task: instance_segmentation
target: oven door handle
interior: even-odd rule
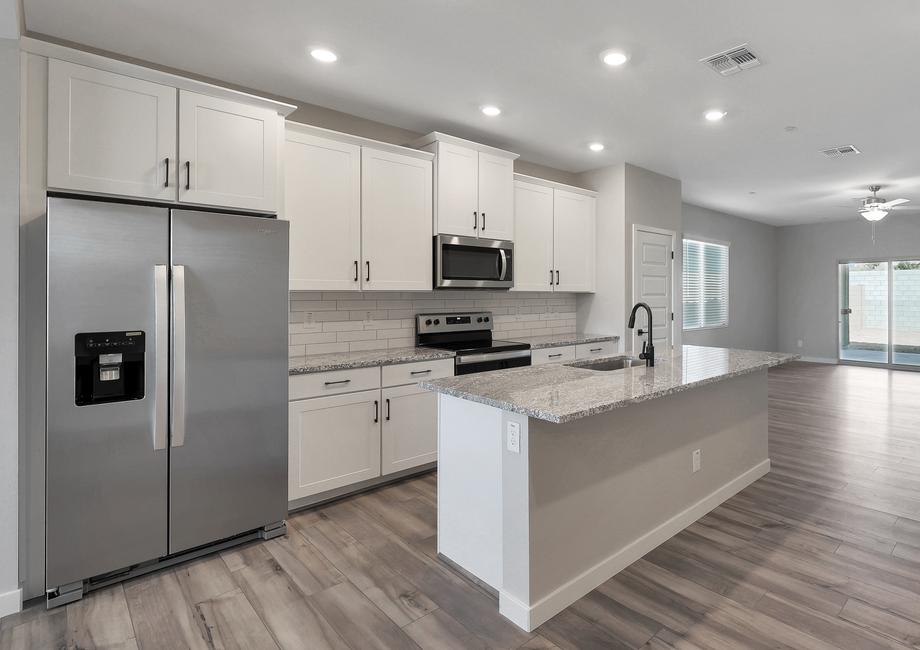
[[[505,248],[499,248],[499,281],[504,281],[506,276],[507,268],[507,257]]]
[[[523,350],[517,350],[502,352],[495,352],[475,354],[469,354],[456,357],[456,365],[467,365],[475,363],[521,358],[531,358],[531,350],[525,349]]]

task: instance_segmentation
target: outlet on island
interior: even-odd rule
[[[516,422],[509,422],[507,425],[507,451],[514,453],[520,453],[520,424]]]

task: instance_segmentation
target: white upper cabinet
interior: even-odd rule
[[[48,184],[50,188],[164,200],[176,200],[177,89],[171,87],[51,58],[48,71]]]
[[[48,188],[270,213],[277,211],[279,200],[280,153],[285,115],[295,107],[142,67],[49,45],[67,60],[48,57],[48,123],[47,156]],[[89,60],[93,66],[79,64]]]
[[[514,224],[514,184],[513,159],[482,152],[478,154],[478,172],[480,236],[486,238],[512,241],[515,235]]]
[[[515,228],[516,237],[514,251],[514,290],[525,291],[551,291],[555,282],[553,271],[553,189],[542,185],[519,181],[514,181]]]
[[[476,237],[479,229],[478,206],[479,164],[477,151],[448,143],[440,143],[437,152],[437,232],[442,233]]]
[[[596,200],[593,192],[521,175],[516,175],[514,186],[515,226],[516,239],[514,249],[515,278],[514,291],[529,291],[593,292],[595,288],[595,263],[596,251],[595,218]]]
[[[513,161],[519,156],[515,154],[440,133],[434,132],[415,141],[412,146],[435,154],[434,172],[435,200],[434,233],[514,241],[514,182]]]
[[[286,134],[284,160],[284,218],[290,221],[290,290],[347,290],[360,288],[359,266],[361,262],[361,146],[321,137],[288,128]]]
[[[370,147],[362,147],[361,215],[363,276],[362,285],[363,290],[432,290],[432,164],[430,160]]]
[[[276,211],[279,135],[283,122],[276,112],[272,110],[188,91],[179,91],[179,152],[180,168],[179,201],[183,202],[269,212]]]
[[[595,225],[595,197],[555,188],[554,193],[554,272],[556,276],[555,290],[570,292],[593,292],[595,288],[595,248],[596,244]]]

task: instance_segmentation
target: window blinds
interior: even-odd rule
[[[683,243],[683,329],[695,329],[727,326],[728,319],[729,246],[722,244],[685,239]]]

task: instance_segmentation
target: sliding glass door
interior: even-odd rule
[[[904,366],[920,366],[920,261],[894,260],[839,263],[839,359],[843,361]]]

